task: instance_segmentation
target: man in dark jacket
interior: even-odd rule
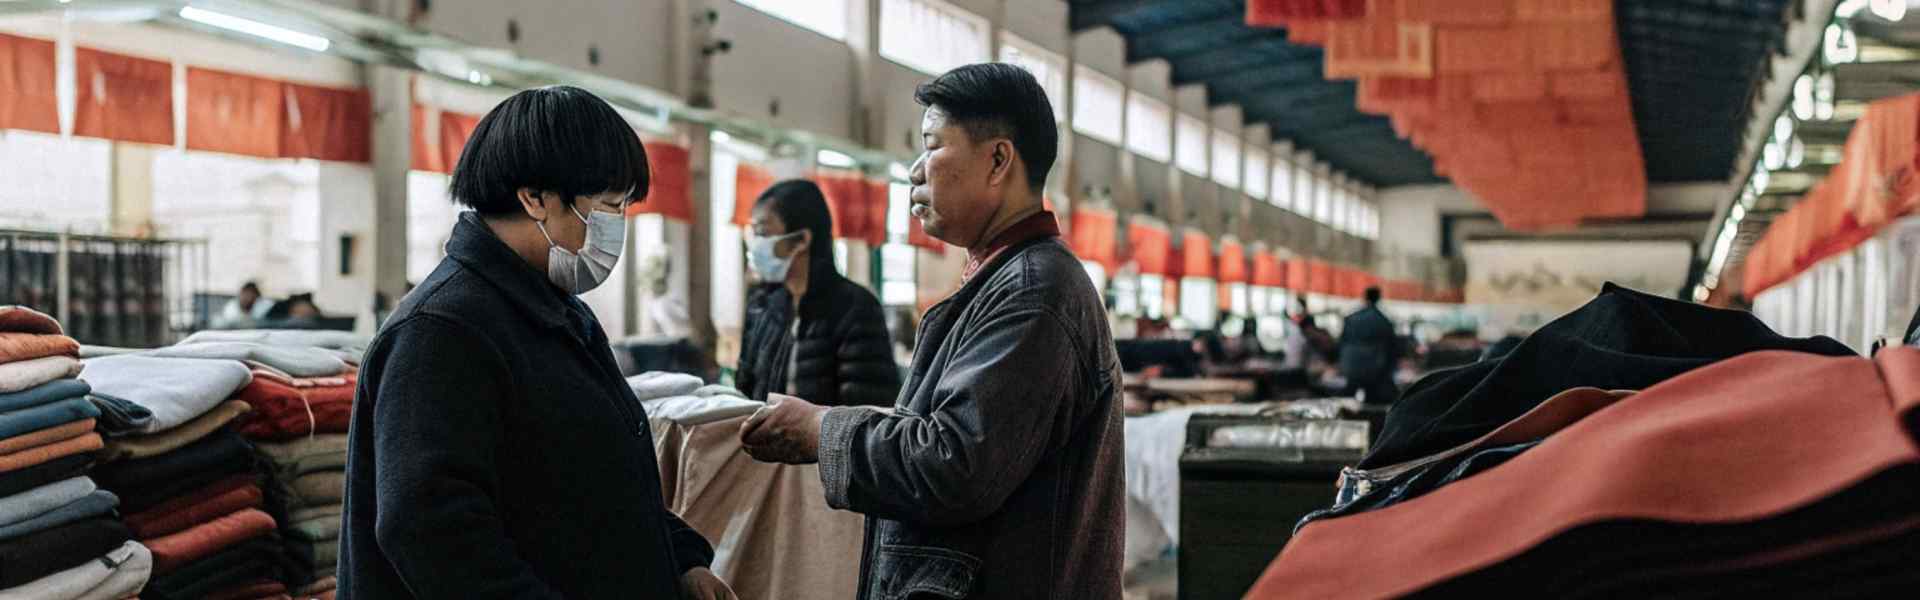
[[[819,186],[807,180],[790,180],[774,185],[761,195],[753,209],[748,260],[761,284],[755,287],[749,299],[735,381],[737,388],[752,399],[764,401],[773,393],[805,397],[821,405],[891,405],[898,394],[900,374],[894,360],[885,319],[878,299],[872,293],[840,275],[833,264],[831,215]]]
[[[1346,317],[1344,321],[1338,346],[1340,372],[1347,379],[1349,391],[1363,392],[1365,403],[1374,404],[1392,403],[1399,393],[1393,379],[1399,357],[1399,342],[1392,322],[1377,308],[1382,294],[1378,287],[1370,287],[1365,291],[1366,307]]]
[[[961,288],[925,315],[906,388],[892,413],[857,407],[825,408],[799,398],[777,397],[742,426],[747,451],[760,460],[794,463],[818,462],[829,505],[869,515],[859,597],[869,600],[915,597],[1017,599],[1111,599],[1120,597],[1124,504],[1120,373],[1102,302],[1078,261],[1060,240],[1054,215],[1043,210],[1039,194],[1055,156],[1057,134],[1046,94],[1027,71],[1001,63],[960,67],[919,87],[915,98],[927,108],[921,127],[926,150],[911,170],[913,212],[930,235],[969,251]]]
[[[475,210],[461,214],[446,245],[448,256],[399,306],[370,347],[362,367],[350,428],[344,521],[338,570],[340,597],[351,600],[513,598],[519,599],[734,598],[708,569],[714,553],[703,537],[665,507],[647,415],[618,371],[602,328],[577,295],[603,282],[620,255],[626,204],[647,189],[646,154],[627,124],[607,103],[578,88],[554,87],[521,92],[481,120],[453,173],[452,196]]]

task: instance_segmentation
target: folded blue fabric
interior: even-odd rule
[[[0,412],[12,411],[44,405],[57,401],[87,395],[91,390],[89,383],[76,379],[59,379],[25,390],[12,393],[0,394]]]
[[[150,426],[155,417],[151,410],[130,401],[104,394],[96,393],[89,395],[89,399],[102,412],[95,427],[102,435],[111,438],[121,437],[140,433]]]
[[[0,526],[11,525],[28,520],[85,497],[98,489],[95,482],[84,476],[75,476],[0,498]]]
[[[119,502],[117,496],[107,490],[97,490],[92,493],[60,507],[24,521],[0,527],[0,540],[5,540],[56,527],[88,518],[109,514],[116,508]]]
[[[23,409],[0,413],[0,438],[8,438],[80,420],[98,417],[101,412],[83,395]]]

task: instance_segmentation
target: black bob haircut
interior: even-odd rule
[[[644,147],[633,129],[606,101],[585,90],[570,86],[553,86],[521,91],[495,107],[478,123],[452,172],[450,194],[455,202],[490,216],[520,210],[517,192],[521,187],[558,194],[570,202],[579,197],[629,189],[634,198],[644,198],[650,185],[650,169]]]
[[[755,207],[768,210],[781,219],[789,234],[802,230],[812,231],[809,249],[810,260],[832,260],[834,255],[832,244],[832,217],[822,191],[814,182],[802,179],[794,179],[777,183],[761,194],[755,201]]]
[[[1059,136],[1051,104],[1044,90],[1030,72],[1020,67],[1001,63],[982,63],[959,67],[916,87],[915,99],[921,106],[936,107],[945,113],[975,141],[1004,137],[1010,140],[1025,164],[1029,187],[1036,191],[1042,188],[1057,156]]]
[[[1378,287],[1367,287],[1364,292],[1364,296],[1365,302],[1372,304],[1380,302],[1382,298],[1382,290]]]

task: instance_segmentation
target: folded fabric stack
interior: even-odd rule
[[[113,514],[120,500],[112,493],[101,489],[87,475],[105,441],[94,429],[101,412],[87,397],[91,387],[74,377],[80,373],[79,346],[53,318],[28,308],[0,306],[0,600],[32,598],[38,600],[98,599],[113,600],[138,594],[147,581],[152,558]]]
[[[80,376],[92,386],[93,401],[106,412],[131,416],[116,422],[98,456],[102,463],[95,471],[95,480],[121,498],[120,514],[128,532],[150,550],[152,577],[141,597],[153,599],[226,597],[233,598],[277,597],[283,593],[288,564],[276,536],[277,524],[265,511],[261,472],[252,447],[231,427],[235,420],[251,411],[251,405],[233,397],[252,380],[252,370],[232,358],[181,358],[162,351],[89,358]],[[269,585],[281,586],[276,592],[255,594]]]
[[[1920,588],[1920,572],[1910,568],[1920,543],[1920,349],[1896,346],[1864,359],[1829,338],[1781,338],[1749,315],[1681,303],[1609,287],[1593,303],[1541,329],[1506,357],[1435,375],[1412,387],[1391,415],[1374,454],[1344,474],[1335,505],[1308,517],[1247,597],[1470,597],[1476,595],[1563,597],[1878,597]]]

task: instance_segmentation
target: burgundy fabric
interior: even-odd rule
[[[349,374],[344,385],[305,387],[296,387],[271,379],[256,378],[235,396],[254,407],[254,411],[238,420],[238,431],[249,438],[264,440],[286,440],[317,433],[346,433],[350,420],[356,378]]]
[[[138,523],[144,525],[170,514],[185,510],[195,505],[207,502],[235,490],[247,487],[258,487],[258,476],[252,473],[243,473],[221,479],[188,493],[170,498],[151,507],[135,512],[128,513],[125,520],[131,525]]]
[[[65,334],[60,325],[52,316],[27,307],[14,305],[16,306],[0,306],[0,332],[55,335]]]
[[[192,562],[244,541],[271,534],[277,526],[271,516],[257,509],[244,509],[239,511],[193,527],[188,530],[142,542],[154,553],[154,575],[164,575]]]
[[[1008,248],[1039,237],[1060,237],[1060,232],[1057,218],[1050,211],[1042,211],[1015,224],[1001,233],[983,249],[968,249],[968,259],[962,276],[963,281],[970,279],[981,267],[991,262],[994,257]]]
[[[1891,468],[1920,461],[1920,452],[1895,414],[1896,397],[1905,393],[1888,381],[1912,381],[1910,370],[1920,350],[1896,348],[1883,351],[1878,361],[1775,351],[1750,353],[1684,374],[1608,406],[1546,438],[1543,443],[1502,465],[1404,503],[1356,515],[1315,522],[1303,527],[1249,593],[1248,598],[1315,597],[1373,598],[1402,596],[1510,559],[1577,526],[1631,520],[1691,524],[1735,523],[1776,515],[1831,497]],[[1902,371],[1893,378],[1882,377],[1881,369]]]
[[[249,484],[197,502],[180,509],[164,512],[156,512],[152,509],[127,517],[127,523],[137,539],[148,540],[180,532],[244,509],[263,507],[264,493],[257,485]]]

